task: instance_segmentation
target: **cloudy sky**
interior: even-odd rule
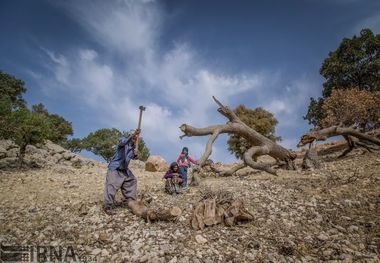
[[[83,137],[96,129],[113,127],[123,130],[133,129],[137,126],[138,106],[143,104],[147,109],[143,117],[143,136],[152,153],[164,156],[169,162],[175,159],[183,146],[189,146],[192,157],[200,158],[207,138],[189,138],[179,139],[180,131],[178,127],[184,122],[199,127],[226,122],[216,111],[217,105],[211,100],[213,95],[232,107],[243,104],[251,108],[262,107],[274,113],[279,122],[276,133],[283,138],[282,145],[294,149],[298,139],[309,127],[302,117],[306,113],[309,97],[321,95],[323,79],[319,74],[320,65],[330,51],[335,50],[342,39],[359,33],[362,28],[367,27],[380,34],[380,0],[292,0],[244,1],[204,0],[200,1],[120,0],[67,0],[1,0],[0,5],[1,39],[0,44],[0,69],[25,81],[27,89],[26,97],[29,105],[41,102],[46,105],[49,111],[63,116],[72,123],[75,132],[74,137]],[[221,136],[215,146],[212,157],[216,161],[230,162],[235,159],[228,153],[226,145],[227,137]]]

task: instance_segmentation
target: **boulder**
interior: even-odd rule
[[[6,148],[0,145],[0,159],[5,158],[7,156],[7,152]]]
[[[12,149],[8,149],[7,152],[7,157],[12,158],[17,158],[19,154],[19,148],[10,148]]]
[[[153,155],[149,157],[145,163],[145,169],[146,171],[155,172],[163,172],[167,171],[169,167],[167,163],[163,157],[157,155]]]
[[[75,157],[75,154],[74,154],[70,152],[66,151],[62,154],[64,159],[66,160],[70,160]]]
[[[50,152],[52,153],[50,154],[57,154],[55,153],[61,154],[67,151],[64,148],[59,145],[55,144],[49,140],[46,140],[44,147],[46,149]]]
[[[38,154],[35,154],[31,155],[26,155],[24,158],[24,165],[31,168],[41,168],[46,166],[46,160],[42,155]]]
[[[18,148],[18,147],[13,141],[9,140],[0,140],[0,147],[5,148],[3,149],[9,150],[14,148]]]
[[[54,160],[54,163],[58,163],[63,159],[63,155],[59,153],[56,153],[52,156]]]
[[[38,149],[36,146],[32,145],[27,145],[25,151],[26,154],[41,154],[41,149]]]
[[[46,139],[45,144],[27,145],[24,158],[24,167],[36,168],[53,167],[59,164],[60,165],[77,168],[87,167],[88,168],[94,167],[97,165],[97,161],[90,160],[79,156]],[[17,168],[18,164],[19,147],[10,140],[0,140],[0,169]],[[141,167],[141,163],[139,163],[137,167]]]
[[[0,159],[0,169],[11,168],[17,168],[18,166],[18,159],[16,158],[2,158],[4,159]]]

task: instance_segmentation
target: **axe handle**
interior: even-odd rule
[[[142,114],[143,110],[144,109],[140,109],[138,124],[138,128],[136,129],[141,129]],[[138,152],[138,148],[139,142],[138,137],[135,145],[135,148]]]
[[[138,128],[136,129],[141,129],[142,114],[143,110],[140,110],[138,124]]]

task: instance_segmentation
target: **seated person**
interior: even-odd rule
[[[166,172],[164,176],[165,182],[165,191],[170,194],[176,194],[180,193],[180,191],[182,183],[182,179],[178,172],[179,168],[177,163],[175,162],[173,162],[170,166],[168,171]]]

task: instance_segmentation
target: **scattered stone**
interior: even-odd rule
[[[323,241],[327,241],[329,238],[326,234],[322,233],[318,235],[317,238],[318,240]]]
[[[201,235],[196,235],[195,237],[196,241],[200,244],[204,244],[207,243],[207,239],[206,239]]]
[[[108,251],[106,249],[102,249],[101,251],[101,255],[104,257],[106,257],[110,255]]]
[[[146,262],[153,263],[176,262],[180,263],[195,262],[322,262],[378,262],[379,242],[376,212],[379,192],[378,152],[361,155],[352,154],[347,158],[325,162],[326,156],[320,156],[323,164],[319,170],[309,171],[291,171],[279,170],[279,177],[269,176],[265,172],[252,174],[252,169],[241,170],[239,175],[231,177],[206,176],[199,187],[190,188],[177,196],[166,195],[163,190],[162,172],[155,173],[145,172],[145,164],[141,162],[134,163],[131,167],[138,181],[139,197],[143,197],[149,207],[157,208],[180,207],[183,213],[174,222],[147,222],[131,213],[129,209],[121,205],[124,198],[120,191],[116,197],[115,216],[106,216],[102,209],[102,194],[107,166],[102,164],[91,165],[91,161],[76,155],[68,161],[64,152],[60,153],[63,157],[59,164],[54,163],[54,153],[40,145],[29,147],[27,160],[30,165],[41,156],[45,156],[46,165],[40,169],[10,170],[0,169],[0,223],[0,243],[20,245],[43,244],[57,247],[75,243],[75,252],[79,255],[94,255],[99,262]],[[190,224],[193,208],[200,202],[211,190],[226,189],[232,193],[234,198],[243,200],[255,219],[229,227],[223,224],[213,225],[198,231],[192,230]],[[0,162],[15,159],[8,156],[9,151],[0,143]],[[357,168],[361,169],[355,183],[345,183]],[[80,170],[72,168],[76,160],[81,166]],[[231,165],[217,164],[223,169],[229,170]],[[336,177],[330,178],[334,167]],[[17,146],[11,149],[12,153],[18,150]],[[329,178],[336,181],[332,186]],[[299,157],[298,166],[303,161]]]
[[[91,251],[93,252],[90,254],[96,255],[100,254],[102,251],[100,248],[97,248]]]
[[[356,232],[360,229],[357,227],[358,226],[352,225],[348,227],[348,231],[351,232]]]
[[[98,240],[102,242],[104,242],[108,241],[108,237],[106,232],[101,232],[99,235]]]

